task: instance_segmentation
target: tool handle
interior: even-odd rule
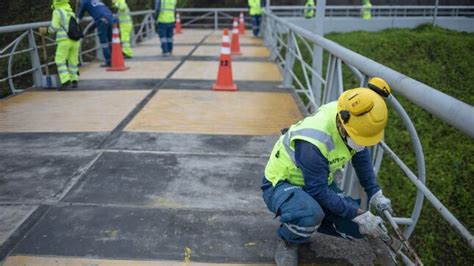
[[[389,211],[384,209],[383,214],[387,220],[388,220],[395,232],[402,244],[405,248],[410,256],[414,259],[415,263],[415,265],[423,266],[422,262],[415,251],[411,246],[408,241],[404,236],[400,229],[393,219],[393,218]]]

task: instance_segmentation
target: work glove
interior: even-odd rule
[[[354,218],[352,221],[356,222],[359,226],[359,232],[364,235],[368,235],[373,237],[376,238],[385,236],[387,234],[387,230],[383,224],[383,220],[378,216],[374,216],[370,211],[368,211]]]
[[[383,194],[382,190],[379,190],[378,192],[373,195],[369,202],[370,206],[371,206],[376,209],[378,214],[382,214],[384,210],[388,210],[392,215],[393,213],[393,209],[392,211],[391,203],[390,199],[386,198]]]
[[[48,28],[46,27],[40,27],[39,29],[39,33],[42,35],[46,35],[48,32]]]

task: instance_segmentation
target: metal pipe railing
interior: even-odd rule
[[[357,68],[363,72],[371,75],[385,77],[388,83],[390,84],[394,91],[398,92],[411,101],[442,120],[458,129],[470,137],[474,137],[474,107],[453,97],[436,90],[429,86],[404,75],[372,60],[343,47],[336,43],[313,33],[293,24],[290,24],[284,20],[270,13],[266,13],[266,15],[278,22],[284,24],[289,30],[294,31],[305,38],[312,41],[326,50]]]

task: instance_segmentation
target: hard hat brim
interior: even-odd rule
[[[375,135],[369,137],[365,137],[358,135],[353,132],[352,132],[351,128],[347,127],[343,124],[343,126],[350,138],[357,144],[363,146],[372,146],[376,145],[383,139],[384,135],[384,130],[383,130],[379,132]]]

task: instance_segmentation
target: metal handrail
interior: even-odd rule
[[[319,105],[314,103],[323,103],[336,99],[342,91],[342,75],[341,64],[346,63],[352,71],[356,73],[362,85],[367,84],[368,77],[377,76],[384,78],[391,86],[394,91],[403,95],[411,101],[469,136],[474,138],[474,107],[467,104],[446,94],[442,93],[427,85],[406,76],[320,36],[288,22],[265,10],[265,23],[264,38],[266,43],[270,48],[273,58],[277,59],[283,73],[284,78],[283,85],[288,86],[295,85],[297,90],[306,102],[306,107],[308,112],[314,111]],[[387,100],[399,115],[407,127],[410,134],[417,161],[418,175],[413,174],[383,141],[376,149],[384,149],[416,186],[418,190],[414,209],[410,218],[399,217],[394,220],[408,226],[404,233],[407,238],[411,235],[421,212],[423,198],[426,197],[430,202],[459,234],[474,248],[474,242],[473,237],[469,232],[429,190],[425,185],[425,171],[424,158],[421,143],[412,122],[404,110],[392,95]],[[303,73],[304,81],[300,81],[293,69],[294,61],[302,59],[298,50],[293,44],[296,36],[322,48],[329,53],[329,63],[327,71],[325,87],[323,93],[309,86],[302,86],[309,83],[309,77]],[[352,190],[353,186],[350,171],[346,171],[345,177]],[[309,64],[300,62],[302,68],[310,68]],[[444,106],[443,111],[437,106]],[[285,57],[280,54],[283,50]],[[375,160],[382,160],[380,156]],[[287,44],[282,40],[286,38]]]

